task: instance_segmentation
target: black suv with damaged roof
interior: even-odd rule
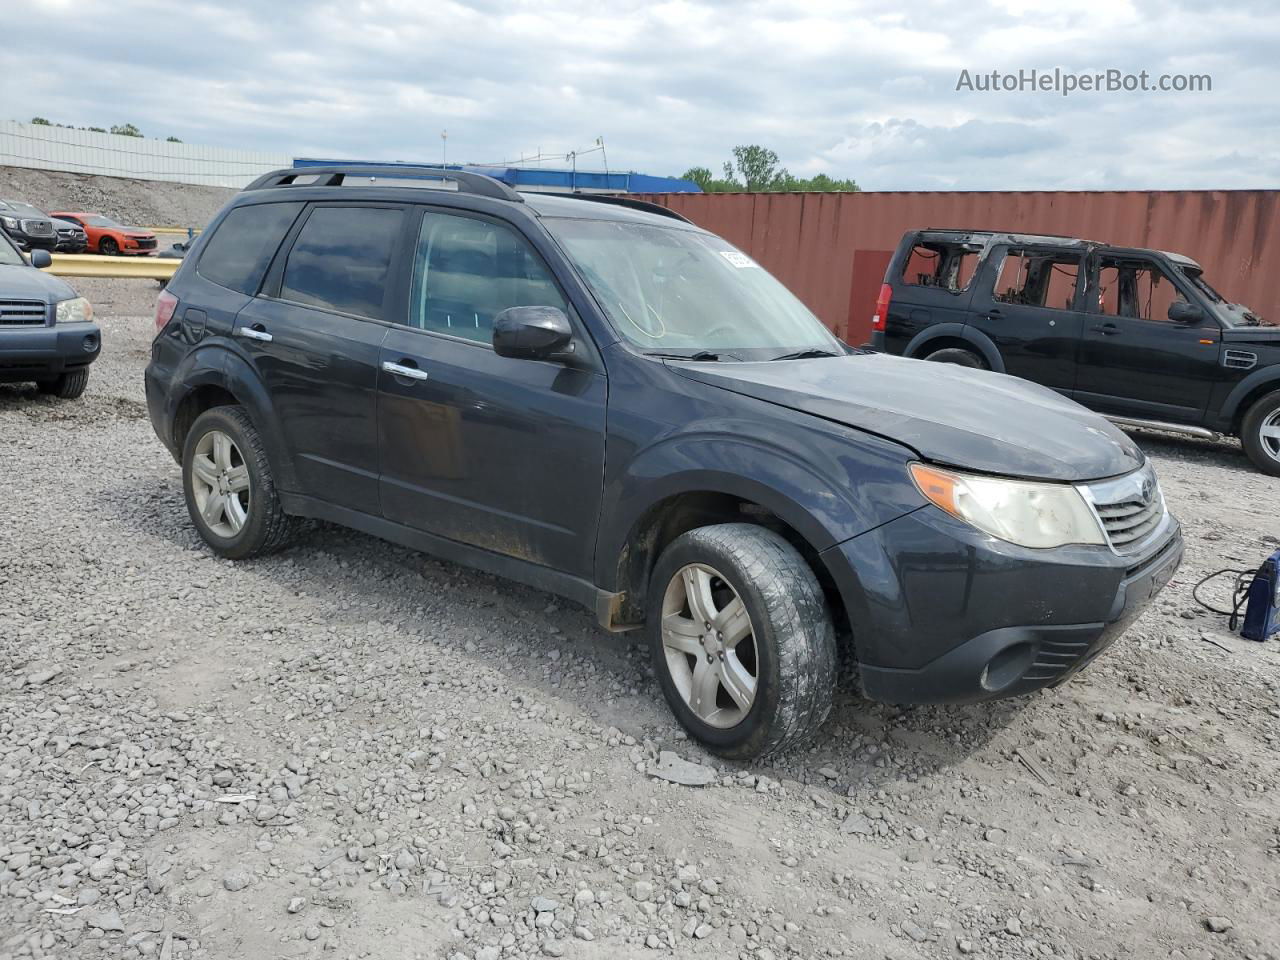
[[[1237,436],[1256,468],[1280,477],[1280,327],[1269,325],[1246,306],[1230,302],[1208,283],[1199,264],[1182,254],[1109,245],[1065,237],[975,231],[930,229],[905,233],[890,262],[873,319],[873,347],[895,354],[991,370],[1032,380],[1097,411],[1122,426],[1159,429],[1203,437]]]
[[[1115,641],[1178,567],[1183,544],[1150,465],[1129,438],[1095,414],[1041,386],[980,371],[935,366],[847,348],[748,255],[663,208],[625,198],[520,194],[495,179],[463,171],[400,167],[386,184],[387,168],[331,167],[270,173],[238,195],[199,238],[160,298],[145,391],[155,432],[180,464],[189,517],[212,551],[235,560],[282,547],[298,517],[319,517],[568,597],[592,609],[606,630],[645,629],[662,690],[680,722],[706,746],[729,757],[754,757],[795,743],[821,726],[832,702],[841,645],[856,664],[866,696],[901,703],[974,701],[1026,693],[1064,681]]]

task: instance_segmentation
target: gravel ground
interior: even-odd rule
[[[1190,584],[1215,568],[1253,564],[1278,544],[1277,482],[1253,472],[1237,447],[1142,436],[1187,533],[1188,561],[1170,587],[1110,653],[1066,687],[1010,703],[898,710],[843,694],[817,745],[768,763],[738,766],[716,761],[685,740],[665,708],[637,637],[604,634],[587,613],[539,593],[337,528],[317,525],[280,556],[236,565],[212,558],[185,517],[177,468],[150,432],[141,391],[155,284],[81,282],[102,313],[106,347],[81,402],[54,402],[26,388],[0,386],[0,445],[9,492],[0,533],[0,895],[0,956],[215,958],[319,957],[418,958],[580,957],[905,958],[1274,958],[1280,955],[1280,762],[1280,645],[1242,642],[1190,601]],[[709,786],[683,787],[650,775],[660,750],[715,769]]]
[[[4,166],[0,166],[0,198],[22,200],[42,210],[86,211],[100,213],[127,225],[191,227],[200,230],[235,193],[235,189]]]

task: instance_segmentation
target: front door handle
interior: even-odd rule
[[[986,319],[991,320],[997,320],[1002,318],[1003,314],[1001,310],[997,308],[993,308],[987,312]]]
[[[406,359],[399,362],[383,361],[381,365],[383,371],[390,373],[394,375],[420,381],[426,381],[430,374],[414,366],[405,365],[412,362]]]
[[[1121,332],[1120,328],[1114,323],[1107,323],[1094,326],[1090,328],[1092,332],[1097,332],[1107,336],[1117,335]]]
[[[239,327],[235,329],[234,333],[238,336],[263,342],[272,342],[273,338],[271,334],[267,333],[259,323],[249,327]]]

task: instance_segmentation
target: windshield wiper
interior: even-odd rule
[[[689,354],[682,354],[655,352],[646,351],[647,356],[665,359],[671,359],[701,362],[716,362],[720,360],[720,354],[708,351],[700,351]]]
[[[777,356],[770,358],[771,361],[834,357],[843,355],[830,350],[820,348],[811,348]]]

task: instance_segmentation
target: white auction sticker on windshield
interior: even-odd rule
[[[727,261],[737,269],[758,268],[759,265],[749,257],[737,251],[721,251],[720,255]]]

